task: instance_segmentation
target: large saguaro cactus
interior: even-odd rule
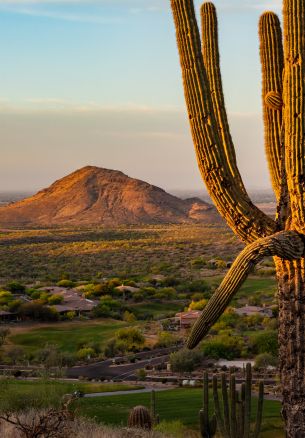
[[[262,15],[259,25],[260,49],[262,68],[262,90],[265,130],[265,146],[272,184],[278,203],[276,216],[273,220],[253,205],[246,191],[239,173],[225,108],[220,69],[216,9],[212,3],[203,3],[201,10],[202,34],[201,40],[192,0],[171,0],[182,72],[185,96],[190,124],[199,167],[210,195],[220,213],[232,229],[247,245],[235,262],[220,286],[211,299],[195,325],[188,341],[188,348],[194,348],[206,334],[222,313],[253,267],[266,256],[274,256],[278,280],[280,367],[283,389],[283,412],[288,437],[305,437],[305,217],[305,11],[305,0],[284,0],[284,49],[280,21],[274,13],[268,11]]]

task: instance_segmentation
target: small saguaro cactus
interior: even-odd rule
[[[146,407],[142,406],[136,406],[130,411],[128,419],[128,427],[132,428],[136,428],[150,430],[152,429],[152,419],[149,411]]]
[[[156,394],[155,390],[152,390],[151,393],[151,403],[150,412],[153,426],[159,424],[160,418],[159,420],[159,416],[156,411]]]
[[[216,435],[217,424],[216,415],[214,414],[210,419],[209,412],[209,388],[208,373],[204,371],[203,380],[203,408],[199,411],[200,430],[202,438],[212,438]]]
[[[230,374],[229,387],[229,392],[227,386],[227,381],[225,373],[222,374],[221,379],[222,407],[220,402],[217,376],[213,376],[213,395],[218,427],[223,438],[258,438],[261,430],[263,406],[264,390],[264,386],[263,382],[259,382],[259,389],[257,411],[256,422],[252,431],[251,428],[251,402],[252,380],[251,365],[247,363],[246,376],[246,382],[242,383],[240,393],[236,389],[235,374]]]
[[[188,116],[199,167],[209,193],[218,210],[227,223],[247,246],[240,254],[194,326],[188,341],[188,348],[194,348],[208,332],[226,308],[255,265],[267,256],[274,256],[278,285],[279,317],[279,353],[282,388],[283,417],[286,424],[286,431],[289,438],[305,437],[305,225],[305,26],[305,0],[283,0],[284,33],[283,38],[280,19],[272,12],[264,12],[259,23],[260,53],[262,68],[262,99],[264,115],[266,156],[268,161],[272,184],[277,201],[277,212],[274,220],[256,207],[248,196],[237,166],[235,152],[226,112],[220,67],[217,18],[215,6],[209,2],[203,4],[201,8],[202,35],[200,36],[193,0],[170,0],[175,24]]]

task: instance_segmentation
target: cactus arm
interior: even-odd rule
[[[284,146],[282,140],[282,130],[283,126],[282,105],[284,58],[283,51],[281,25],[278,16],[271,12],[266,12],[261,16],[259,24],[260,50],[260,54],[262,69],[262,93],[265,133],[265,148],[268,161],[272,184],[277,200],[280,201],[282,189],[282,163],[284,159]]]
[[[226,158],[232,177],[236,178],[236,182],[244,193],[245,191],[244,185],[237,166],[234,146],[231,135],[225,107],[225,102],[220,67],[220,60],[218,38],[218,27],[216,9],[213,3],[207,2],[202,4],[201,11],[202,35],[202,51],[204,66],[206,71],[208,83],[209,83],[213,109],[215,115],[219,137],[222,141]]]
[[[171,0],[171,4],[176,28],[176,33],[182,71],[185,95],[188,111],[190,124],[200,170],[210,195],[219,211],[236,234],[247,243],[251,242],[263,236],[274,234],[276,227],[275,222],[253,205],[247,194],[243,192],[236,178],[232,176],[225,152],[223,142],[218,133],[217,122],[213,109],[213,105],[210,94],[210,88],[202,56],[199,32],[192,0]]]
[[[305,120],[304,116],[305,108],[305,102],[304,98],[305,90],[305,43],[304,39],[305,29],[305,4],[303,0],[284,0],[283,12],[284,20],[284,48],[285,58],[284,95],[284,111],[285,125],[289,127],[285,132],[286,164],[287,180],[292,212],[292,228],[299,230],[304,230],[305,222],[305,147],[304,139],[305,133]]]
[[[259,438],[262,422],[263,409],[264,395],[264,382],[260,380],[259,385],[258,404],[257,409],[256,424],[254,433],[253,438]]]
[[[244,438],[249,438],[250,436],[251,414],[251,401],[252,379],[252,375],[251,364],[247,362],[246,368],[246,372],[245,393],[245,405],[244,434]]]
[[[218,381],[217,376],[213,375],[213,397],[214,403],[215,413],[217,420],[217,425],[222,436],[226,438],[230,438],[230,437],[227,433],[224,425],[224,421],[221,412],[220,403],[218,393]]]
[[[237,258],[217,290],[209,301],[199,318],[194,325],[186,346],[191,349],[195,347],[208,332],[212,326],[222,314],[249,274],[257,263],[267,256],[276,256],[288,260],[300,259],[304,254],[304,242],[300,234],[293,231],[282,231],[271,236],[260,239],[246,247]]]

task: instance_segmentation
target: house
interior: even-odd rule
[[[76,291],[72,289],[68,289],[60,287],[51,287],[43,289],[46,290],[52,295],[56,294],[62,296],[63,300],[61,304],[56,304],[51,307],[55,308],[58,312],[58,313],[63,314],[70,312],[74,312],[78,315],[87,314],[91,312],[98,304],[98,301],[87,299],[82,296]]]
[[[272,309],[267,307],[251,306],[243,306],[245,307],[235,309],[235,313],[236,313],[241,316],[245,316],[260,315],[264,317],[269,317],[270,319],[273,315]]]
[[[0,310],[0,323],[5,323],[9,322],[14,321],[17,319],[16,314],[8,311]]]
[[[201,311],[191,310],[193,311],[181,312],[176,314],[175,316],[176,320],[178,320],[180,324],[180,329],[185,329],[190,327],[194,324],[201,314]]]
[[[132,295],[140,290],[139,288],[130,286],[122,285],[117,287],[114,289],[118,291],[123,294],[122,295],[124,300],[128,300],[127,299],[132,297]]]

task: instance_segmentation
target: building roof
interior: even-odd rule
[[[55,294],[63,297],[63,301],[61,304],[53,305],[54,308],[60,313],[71,311],[90,311],[97,306],[98,302],[93,300],[86,299],[74,289],[70,289],[58,287],[52,287],[44,289],[54,296]]]
[[[240,315],[244,315],[263,314],[268,314],[272,313],[272,311],[271,309],[266,307],[252,306],[243,306],[245,307],[235,309],[235,312]]]
[[[196,319],[200,316],[202,312],[197,310],[191,310],[193,311],[181,312],[180,312],[175,315],[177,318],[184,319]]]
[[[120,291],[121,292],[129,292],[134,293],[140,290],[140,289],[135,287],[122,285],[115,288],[115,289]]]

